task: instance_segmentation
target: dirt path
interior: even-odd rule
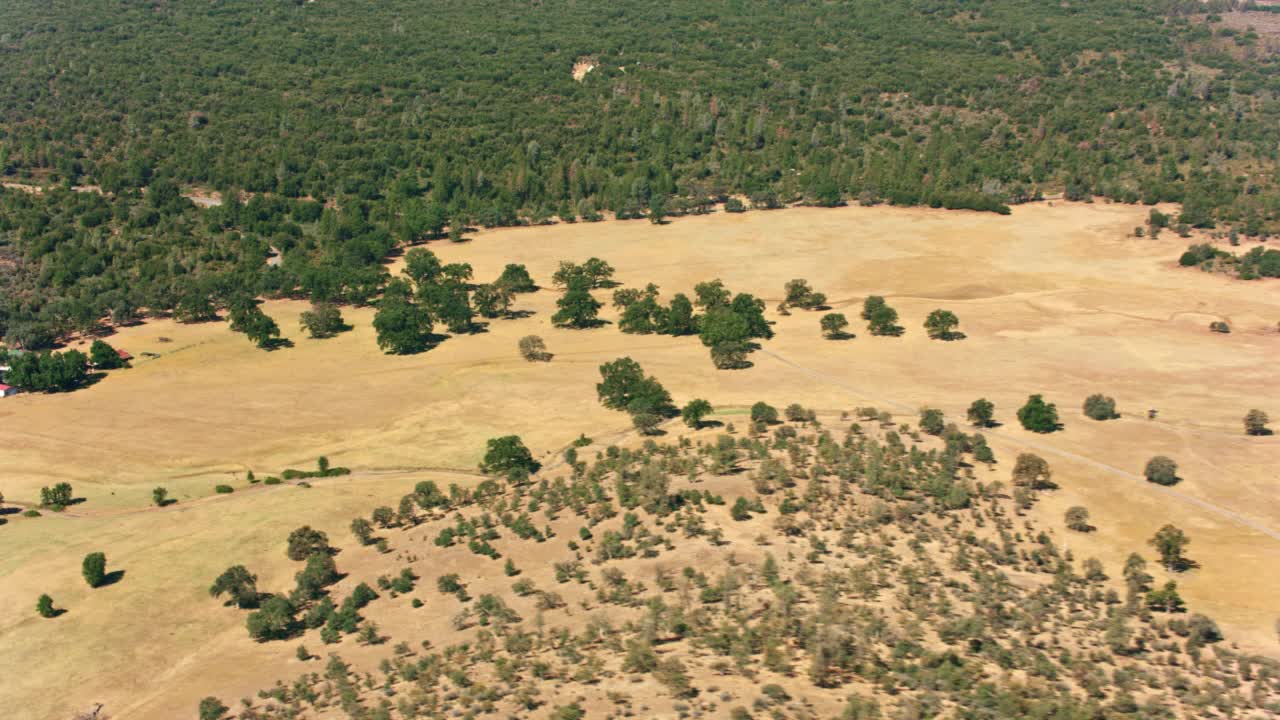
[[[1183,493],[1173,488],[1150,483],[1142,476],[1077,453],[1060,449],[1046,443],[1024,438],[1015,437],[998,427],[986,429],[988,433],[999,437],[1009,443],[1034,449],[1083,464],[1130,481],[1146,492],[1158,492],[1187,503],[1241,526],[1265,535],[1273,540],[1280,541],[1280,532],[1230,509]],[[889,406],[907,413],[912,413],[916,410],[907,404],[888,398],[882,397],[846,382],[840,378],[806,367],[772,351],[761,348],[760,352],[791,368],[824,382],[844,389],[866,400]]]

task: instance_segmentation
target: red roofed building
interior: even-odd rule
[[[0,397],[6,397],[14,395],[19,392],[17,388],[1,383],[0,384]]]
[[[131,361],[133,359],[131,354],[127,351],[123,349],[117,349],[116,352],[118,356],[122,361],[127,362]]]

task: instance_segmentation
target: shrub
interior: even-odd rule
[[[1113,398],[1099,394],[1093,394],[1086,399],[1083,406],[1083,411],[1086,416],[1094,420],[1103,421],[1119,417],[1115,410],[1115,402]]]
[[[790,700],[791,696],[780,685],[774,684],[769,684],[761,687],[761,693],[776,702],[784,703]]]
[[[936,309],[928,315],[924,325],[928,335],[931,339],[952,340],[962,339],[965,335],[956,330],[959,324],[958,317],[951,311],[940,309]]]
[[[489,439],[487,443],[487,449],[481,465],[481,470],[486,473],[493,474],[501,474],[509,476],[515,473],[531,474],[537,471],[540,466],[533,458],[529,450],[518,436],[513,435]]]
[[[1012,474],[1012,480],[1015,485],[1026,486],[1035,489],[1052,489],[1057,487],[1051,480],[1051,471],[1049,465],[1043,458],[1031,453],[1022,453],[1017,456]]]
[[[353,536],[357,538],[358,542],[362,545],[369,545],[373,543],[373,528],[371,523],[363,517],[353,519],[350,525],[350,530]]]
[[[232,486],[224,484],[220,484],[216,485],[214,489],[216,494],[229,494],[235,491]]]
[[[519,352],[524,359],[531,362],[545,362],[550,360],[552,356],[546,349],[543,339],[535,335],[529,335],[521,338],[518,343]]]
[[[347,328],[340,311],[338,307],[330,303],[319,302],[312,304],[311,309],[300,314],[300,326],[308,332],[313,339],[323,339],[333,337]]]
[[[712,345],[709,351],[714,366],[718,369],[742,369],[752,366],[747,357],[750,347],[746,342],[738,341],[723,341]]]
[[[262,603],[261,608],[249,614],[246,620],[246,625],[251,638],[257,641],[263,642],[274,639],[283,639],[293,632],[296,622],[294,606],[286,598],[279,596],[272,596]]]
[[[1187,622],[1188,637],[1190,642],[1197,645],[1212,643],[1222,641],[1224,637],[1215,622],[1207,616],[1198,613],[1192,615]]]
[[[784,408],[784,416],[790,422],[810,422],[814,420],[817,414],[813,411],[805,408],[801,405],[797,403],[793,403]]]
[[[38,599],[36,605],[36,609],[39,615],[44,618],[50,618],[55,617],[57,613],[54,607],[52,599],[48,594],[42,594]]]
[[[101,586],[106,576],[106,557],[104,553],[98,552],[94,552],[85,556],[82,563],[82,574],[88,585],[92,588],[97,588]]]
[[[752,422],[772,424],[779,422],[779,415],[777,409],[762,401],[754,404],[750,410],[750,415]]]
[[[98,339],[93,342],[90,348],[89,361],[92,366],[98,369],[114,369],[124,366],[124,361],[119,355],[114,347],[102,340]]]
[[[706,399],[695,399],[687,403],[681,411],[681,417],[683,421],[688,427],[696,429],[700,428],[705,417],[713,411],[712,405]]]
[[[73,495],[72,486],[68,483],[62,482],[50,487],[41,487],[41,506],[59,511],[67,505],[71,504],[73,500]]]
[[[994,418],[994,404],[983,397],[974,401],[969,407],[967,411],[967,418],[971,424],[981,427],[989,427],[993,424]]]
[[[225,594],[229,596],[228,604],[235,604],[241,608],[249,608],[256,607],[259,599],[259,594],[256,588],[256,576],[251,573],[242,564],[230,567],[217,577],[208,592],[211,596],[217,598]]]
[[[820,318],[820,327],[824,335],[829,339],[835,339],[847,337],[846,329],[850,323],[842,313],[829,313]]]
[[[286,555],[290,560],[299,561],[305,560],[310,556],[317,553],[327,553],[331,550],[326,533],[303,526],[291,532],[288,538]]]
[[[823,293],[814,292],[805,279],[794,279],[786,283],[784,290],[785,298],[784,303],[787,305],[807,309],[817,309],[826,304],[826,297]]]
[[[1251,409],[1244,417],[1243,421],[1246,434],[1252,436],[1260,436],[1269,435],[1271,431],[1267,427],[1269,420],[1267,413],[1258,409]]]
[[[1072,506],[1066,511],[1064,517],[1067,527],[1072,530],[1079,532],[1090,532],[1093,528],[1089,522],[1090,516],[1088,510],[1082,506]]]
[[[1224,334],[1230,333],[1230,327],[1228,323],[1224,321],[1214,321],[1210,323],[1209,328],[1212,332]]]
[[[1177,465],[1175,461],[1165,456],[1155,456],[1148,461],[1144,470],[1144,475],[1148,481],[1165,486],[1175,485],[1180,479],[1177,475]]]
[[[669,417],[677,414],[668,392],[653,376],[646,376],[640,365],[628,356],[600,365],[599,370],[602,381],[596,385],[598,398],[605,407],[616,410],[623,410],[633,415],[646,413]]]
[[[1057,430],[1059,426],[1056,408],[1054,404],[1044,402],[1041,394],[1030,395],[1026,404],[1018,410],[1017,417],[1024,428],[1030,431],[1038,433],[1048,433]]]
[[[457,574],[447,574],[437,577],[437,587],[440,592],[446,594],[454,594],[464,589]]]
[[[500,286],[514,293],[524,293],[533,292],[538,289],[525,266],[521,264],[507,264],[495,284]]]
[[[887,305],[883,297],[877,296],[871,296],[865,299],[862,314],[863,319],[867,320],[869,329],[872,335],[881,336],[895,336],[901,334],[902,328],[897,325],[898,313],[894,309]]]
[[[945,427],[944,418],[942,411],[934,408],[925,408],[920,411],[920,418],[919,425],[922,431],[930,435],[937,436],[941,435]]]
[[[230,709],[215,697],[205,697],[200,702],[198,708],[199,720],[222,720]]]
[[[1162,589],[1150,591],[1146,597],[1146,606],[1151,610],[1171,613],[1180,612],[1185,609],[1185,603],[1178,592],[1174,581],[1169,581]]]

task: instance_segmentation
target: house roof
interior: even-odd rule
[[[127,351],[123,349],[117,349],[116,352],[119,358],[125,360],[133,359],[132,358],[131,354]]]
[[[2,393],[11,389],[13,389],[13,387],[6,384],[0,383],[0,393]]]

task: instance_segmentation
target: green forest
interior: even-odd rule
[[[44,186],[44,194],[0,189],[0,332],[11,346],[49,348],[65,336],[162,313],[201,321],[245,295],[303,297],[340,304],[371,302],[388,280],[381,261],[400,246],[435,238],[465,239],[465,228],[600,219],[606,210],[623,219],[702,212],[731,195],[747,195],[755,207],[876,202],[996,211],[1055,191],[1077,200],[1098,194],[1124,203],[1182,202],[1181,222],[1193,227],[1229,226],[1250,237],[1280,231],[1278,58],[1259,50],[1260,38],[1218,22],[1227,5],[1176,0],[1044,3],[1025,0],[786,3],[745,0],[692,0],[614,5],[573,1],[245,0],[181,3],[168,0],[11,0],[0,5],[0,181]],[[183,197],[193,189],[219,192],[231,202],[204,210]],[[570,73],[579,61],[596,64],[579,82]]]

